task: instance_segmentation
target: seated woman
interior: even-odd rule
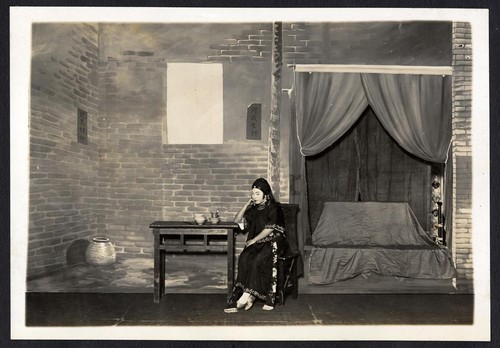
[[[248,235],[244,250],[240,255],[238,263],[238,273],[232,295],[224,312],[233,313],[244,307],[246,311],[251,308],[256,298],[265,302],[263,310],[273,310],[276,297],[277,269],[277,259],[287,247],[288,243],[285,237],[284,217],[283,210],[273,196],[269,183],[264,178],[258,178],[252,185],[251,199],[244,205],[236,215],[234,220]]]

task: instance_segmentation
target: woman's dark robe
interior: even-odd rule
[[[254,239],[262,230],[271,228],[273,231],[270,235],[245,248],[239,256],[238,267],[238,273],[233,291],[233,295],[228,302],[228,306],[234,306],[239,297],[246,292],[264,301],[268,306],[274,306],[276,295],[277,271],[277,262],[278,256],[284,252],[287,246],[287,241],[285,235],[284,213],[278,202],[270,202],[268,201],[262,204],[250,206],[246,211],[244,215],[244,221],[245,223],[244,232],[248,232],[247,240]]]

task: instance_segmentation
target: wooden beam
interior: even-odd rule
[[[271,107],[269,127],[268,158],[268,180],[273,190],[274,195],[277,200],[279,200],[280,192],[280,117],[282,85],[282,68],[283,64],[282,59],[282,22],[273,22],[273,29],[272,66],[271,89]]]

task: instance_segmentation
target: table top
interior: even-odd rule
[[[201,225],[198,224],[194,221],[156,221],[151,223],[149,227],[152,228],[157,228],[188,229],[232,229],[239,228],[237,224],[233,222],[221,221],[218,223],[214,224],[208,221],[207,221]]]

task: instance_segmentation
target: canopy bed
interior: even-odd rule
[[[451,253],[446,246],[451,237],[449,220],[451,212],[446,203],[451,183],[450,159],[448,155],[451,141],[451,67],[319,65],[295,65],[294,85],[290,93],[297,142],[291,157],[291,173],[297,173],[298,181],[303,189],[301,195],[295,198],[302,208],[299,217],[299,229],[303,234],[299,242],[302,251],[305,244],[310,244],[312,248],[308,266],[308,280],[310,284],[326,284],[373,272],[378,274],[412,278],[435,279],[453,279],[456,275]],[[429,212],[419,212],[418,220],[412,210],[420,209],[412,198],[393,203],[389,198],[366,193],[366,186],[360,185],[359,168],[355,175],[351,198],[340,201],[336,199],[313,201],[308,196],[308,182],[305,159],[318,155],[337,142],[355,125],[367,108],[371,109],[385,131],[395,143],[411,156],[440,166],[439,181],[443,181],[438,198],[433,200],[431,190],[421,198],[429,205]],[[425,220],[437,206],[447,218],[427,224]],[[321,204],[321,215],[312,218],[308,213],[310,204]],[[361,161],[358,151],[350,161]],[[421,182],[414,182],[410,184],[423,186]],[[440,235],[432,235],[437,228]],[[443,239],[444,228],[448,232]]]

